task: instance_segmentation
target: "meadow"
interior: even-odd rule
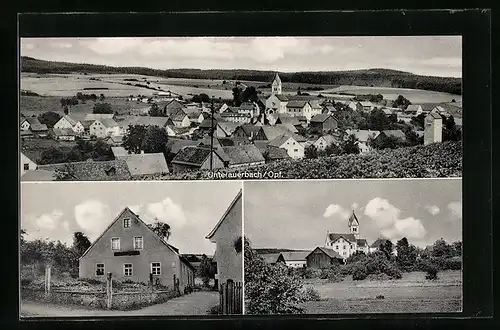
[[[353,281],[351,276],[346,277],[342,282],[330,283],[326,280],[315,279],[311,280],[304,280],[305,286],[312,286],[319,294],[321,299],[317,301],[311,301],[304,303],[305,313],[310,314],[368,313],[419,313],[460,312],[462,308],[462,276],[461,271],[448,271],[439,272],[437,280],[430,281],[425,279],[425,272],[419,272],[403,273],[403,277],[398,280],[371,280]]]

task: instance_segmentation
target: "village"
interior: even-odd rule
[[[351,95],[344,93],[322,95],[311,90],[284,93],[281,79],[277,73],[265,94],[237,81],[233,82],[233,100],[214,99],[205,94],[189,97],[162,91],[152,92],[151,96],[131,95],[123,99],[125,103],[138,105],[138,110],[125,112],[121,108],[112,108],[103,95],[77,93],[75,97],[60,100],[65,112],[62,116],[50,109],[38,116],[24,117],[20,108],[21,164],[21,181],[89,180],[122,180],[166,178],[188,172],[234,168],[244,169],[276,162],[328,157],[344,154],[365,154],[382,149],[393,149],[461,140],[462,110],[461,102],[415,104],[401,95],[395,100],[385,100],[382,95]],[[73,112],[72,105],[79,102],[94,102],[93,113]]]

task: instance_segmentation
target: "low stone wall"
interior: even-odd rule
[[[179,296],[179,294],[173,290],[168,290],[164,291],[157,291],[148,293],[146,292],[125,292],[113,293],[112,305],[112,309],[125,310],[130,310],[161,303],[165,302],[171,299]]]

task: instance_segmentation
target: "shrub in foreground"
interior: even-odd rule
[[[435,266],[431,265],[429,265],[427,269],[425,278],[429,280],[434,280],[438,279],[437,273],[438,275],[438,270]]]
[[[317,301],[321,300],[321,298],[318,292],[312,287],[306,287],[302,292],[302,299],[305,301]]]
[[[358,265],[353,271],[352,276],[353,280],[362,280],[366,279],[367,275],[367,270],[366,266],[362,265]]]

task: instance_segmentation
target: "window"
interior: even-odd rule
[[[357,228],[355,226],[353,229],[353,232],[356,232],[357,230]]]
[[[96,276],[101,276],[105,274],[104,268],[104,264],[103,263],[100,263],[96,264]]]
[[[143,249],[143,237],[134,237],[134,249]]]
[[[343,245],[343,249],[345,250],[346,249],[346,245]]]
[[[23,166],[25,171],[29,170],[29,163],[24,163]]]
[[[298,149],[294,149],[294,152],[298,152]]]
[[[339,248],[338,244],[337,246],[336,244],[335,249],[338,250]]]
[[[161,266],[160,262],[152,262],[151,265],[151,274],[154,275],[161,275]]]
[[[132,276],[133,272],[132,264],[124,264],[124,276],[128,276],[126,277]]]
[[[112,250],[120,250],[120,238],[112,238],[111,240]]]
[[[346,254],[345,250],[343,253],[344,257]]]
[[[130,228],[131,224],[131,222],[129,218],[125,218],[124,220],[123,218],[123,227],[126,228]]]
[[[351,243],[350,248],[351,249],[353,249],[353,245]]]

